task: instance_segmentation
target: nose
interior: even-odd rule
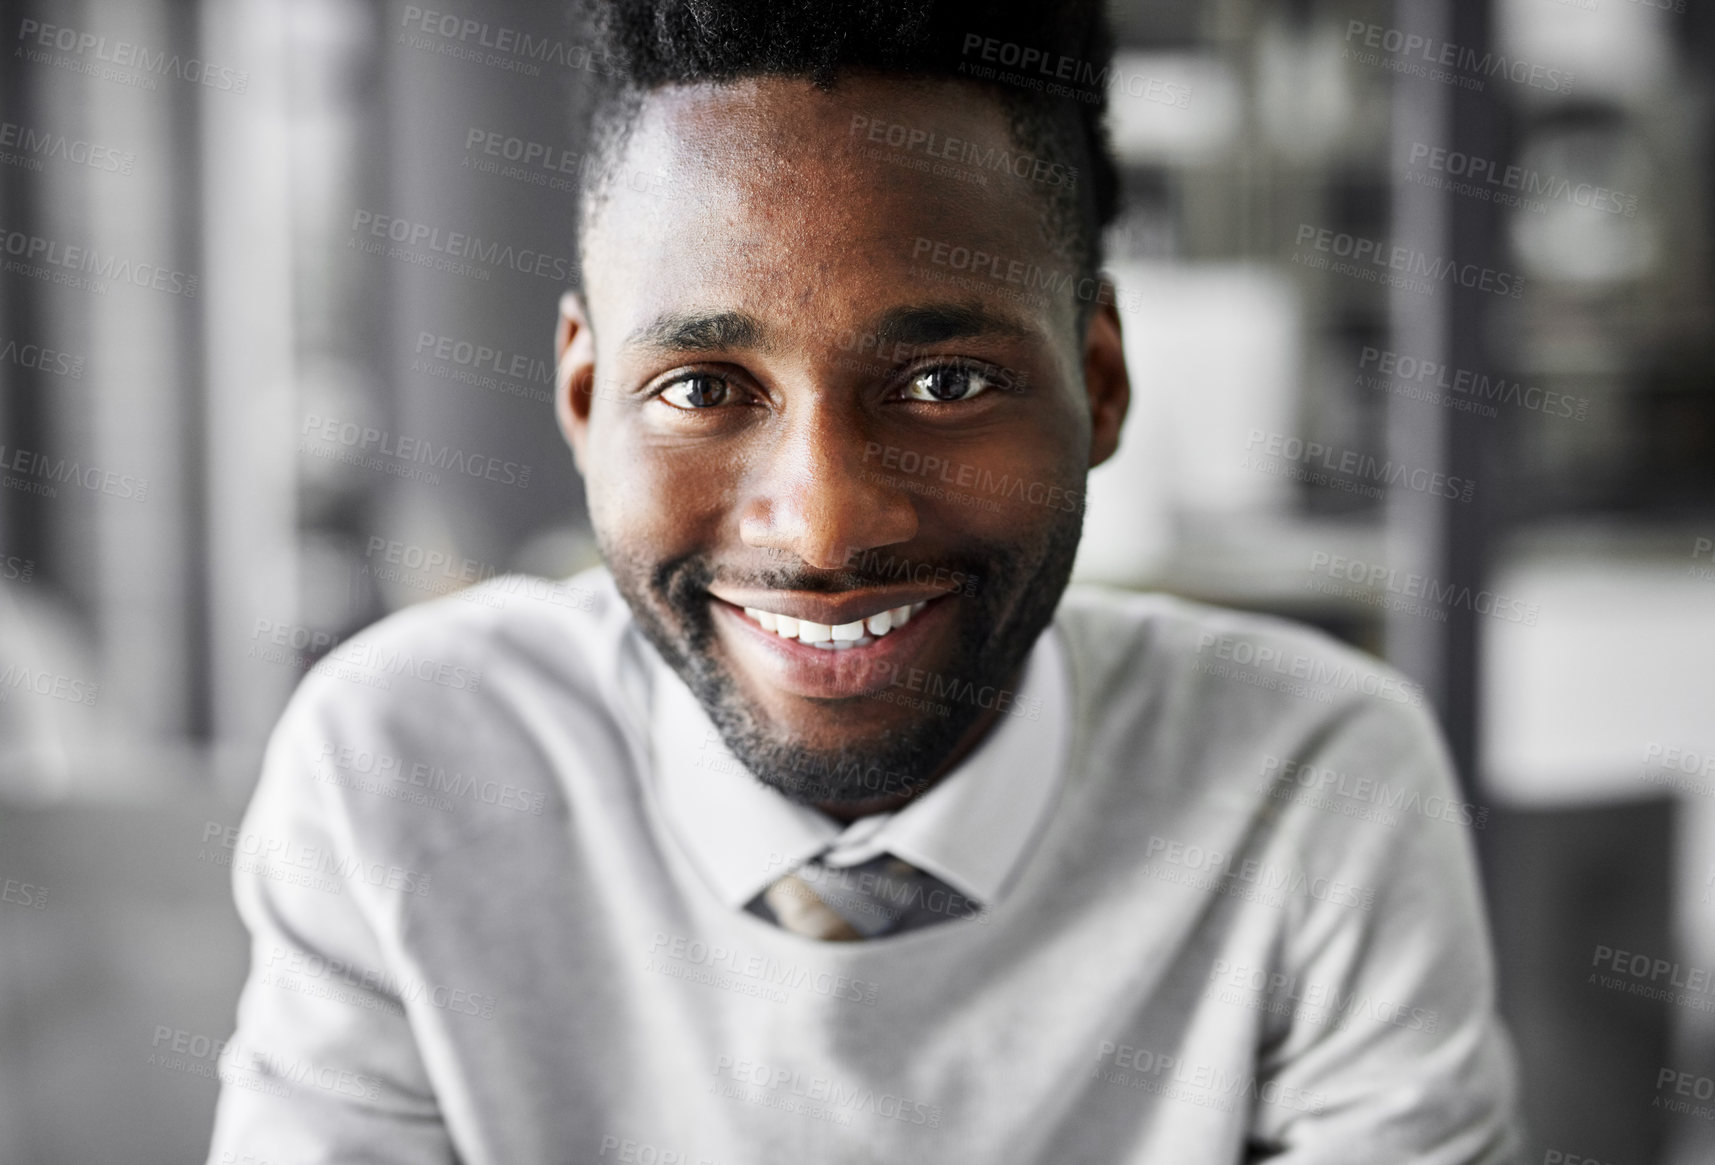
[[[821,401],[802,410],[796,417],[782,418],[778,440],[763,454],[740,520],[740,539],[749,546],[794,554],[813,569],[841,569],[851,556],[867,550],[908,541],[918,532],[918,515],[911,496],[882,469],[880,459],[871,457],[877,443],[866,440],[860,418],[836,406]]]

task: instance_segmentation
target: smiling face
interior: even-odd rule
[[[592,523],[607,562],[646,635],[696,694],[741,762],[788,797],[848,817],[902,803],[948,770],[1009,703],[1020,665],[1061,598],[1077,544],[1086,470],[1113,452],[1128,393],[1115,314],[1093,284],[1084,284],[1045,229],[1042,191],[1007,171],[954,162],[926,173],[922,153],[871,141],[865,127],[883,122],[1015,152],[1002,104],[962,83],[848,75],[827,93],[802,80],[772,78],[660,90],[648,95],[615,162],[618,194],[597,204],[584,235],[586,301],[561,304],[559,416],[586,480]],[[1098,302],[1080,335],[1077,291]]]

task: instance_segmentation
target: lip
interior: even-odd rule
[[[711,604],[718,632],[742,665],[762,682],[796,696],[815,699],[837,699],[871,695],[896,681],[950,625],[955,613],[944,591],[936,591],[926,602],[925,607],[906,624],[867,644],[831,652],[766,630],[745,615],[740,605],[711,593]],[[851,613],[882,602],[883,588],[873,589],[839,603],[805,608],[851,619]],[[775,609],[790,592],[749,592],[743,592],[747,599],[774,597],[762,609]]]
[[[750,607],[830,626],[853,622],[890,609],[938,599],[951,593],[948,589],[908,585],[871,587],[842,594],[774,589],[730,587],[719,584],[709,587],[709,593],[726,604],[739,608]]]

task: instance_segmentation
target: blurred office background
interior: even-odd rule
[[[1708,1011],[1603,984],[1600,951],[1628,951],[1676,967],[1657,983],[1715,969],[1715,133],[1710,114],[1715,11],[1695,0],[1115,0],[1123,56],[1110,100],[1127,201],[1109,243],[1115,279],[1143,305],[1122,317],[1137,395],[1122,455],[1094,475],[1080,576],[1307,619],[1390,660],[1422,684],[1443,720],[1481,829],[1506,1006],[1523,1064],[1532,1161],[1587,1158],[1613,1165],[1681,1165],[1715,1159],[1715,1121],[1663,1108],[1662,1069],[1715,1077],[1715,1022]],[[151,1061],[164,1042],[206,1052],[228,1033],[247,954],[229,899],[220,835],[242,813],[266,732],[302,672],[332,644],[388,612],[505,569],[564,575],[594,560],[579,483],[552,421],[550,329],[571,239],[568,112],[600,77],[549,4],[447,0],[435,10],[376,0],[0,0],[0,464],[0,1161],[36,1164],[200,1160],[216,1096],[211,1055]],[[364,251],[381,219],[490,239],[546,257],[545,275],[479,263],[455,272]],[[528,482],[412,477],[408,456],[348,461],[342,425],[500,459]],[[1407,467],[1404,480],[1376,489],[1376,465]],[[1379,279],[1399,247],[1405,287]]]

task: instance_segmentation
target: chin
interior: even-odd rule
[[[644,560],[604,541],[604,556],[644,635],[697,698],[733,755],[759,780],[799,804],[830,806],[859,804],[914,794],[932,785],[985,712],[974,700],[943,699],[895,681],[859,694],[820,699],[777,687],[763,694],[747,689],[759,681],[751,668],[742,681],[711,609],[710,587],[717,575],[710,556],[693,552],[674,558]],[[934,669],[975,688],[1013,686],[1025,658],[1051,619],[1069,579],[1081,523],[1077,517],[1049,528],[1030,543],[969,545],[955,565],[988,581],[979,597],[950,596],[929,605],[946,606],[944,627],[931,652]],[[787,589],[810,575],[784,571],[743,580]]]

